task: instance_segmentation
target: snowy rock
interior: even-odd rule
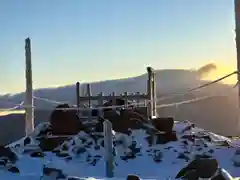
[[[121,125],[128,133],[114,131],[113,136],[114,176],[127,178],[128,174],[136,174],[142,179],[146,178],[157,179],[175,178],[179,171],[184,178],[208,177],[213,175],[218,167],[224,168],[231,176],[235,177],[240,176],[240,167],[234,166],[233,161],[237,161],[236,157],[239,153],[237,149],[231,141],[232,140],[203,130],[194,126],[189,122],[174,122],[173,130],[167,133],[155,131],[156,127],[152,124],[138,119],[132,124],[127,121],[121,121],[131,126],[128,129],[126,125]],[[50,124],[39,125],[31,135],[20,140],[6,147],[1,148],[0,152],[0,166],[6,167],[1,170],[5,172],[10,168],[14,166],[19,170],[21,175],[29,175],[29,171],[38,174],[44,174],[44,178],[74,179],[83,179],[79,177],[105,177],[104,140],[104,136],[102,131],[96,131],[96,124],[92,123],[92,125],[84,125],[86,127],[75,135],[67,136],[52,136],[52,128]],[[186,169],[189,163],[194,163],[194,168]],[[185,167],[184,174],[180,171]],[[214,178],[215,179],[221,176],[217,174]],[[32,150],[26,151],[29,147]],[[101,125],[102,121],[97,124]],[[138,122],[140,124],[133,124]]]

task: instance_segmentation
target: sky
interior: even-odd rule
[[[211,61],[221,64],[223,69],[236,69],[236,58],[234,24],[234,5],[233,0],[119,0],[26,0],[1,0],[0,6],[0,93],[4,93],[24,91],[25,87],[25,62],[24,41],[26,37],[31,37],[32,50],[33,78],[34,88],[49,87],[70,84],[74,84],[78,81],[85,82],[128,77],[143,74],[146,70],[146,66],[151,66],[156,69],[197,68]]]

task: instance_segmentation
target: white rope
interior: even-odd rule
[[[189,89],[183,92],[179,93],[173,93],[163,96],[160,98],[158,98],[157,102],[160,101],[173,98],[174,97],[182,96],[187,94],[201,89],[216,83],[221,81],[239,72],[237,71],[233,71],[233,72],[217,79],[212,81],[196,87],[192,88]],[[238,85],[238,81],[233,87],[234,88]]]
[[[14,111],[14,110],[18,109],[18,108],[23,106],[24,102],[23,100],[21,103],[16,105],[15,107],[9,108],[0,108],[0,112]]]
[[[71,103],[67,101],[63,101],[63,102],[53,100],[45,98],[33,96],[34,99],[42,100],[50,103],[57,104],[65,104],[66,103],[72,105],[70,106],[75,106],[76,108],[76,105],[74,105]]]
[[[84,111],[95,110],[114,109],[121,108],[126,109],[130,109],[134,108],[131,106],[135,106],[138,105],[138,107],[145,107],[145,106],[138,103],[132,103],[130,104],[124,105],[108,106],[92,108],[78,108],[74,107],[66,108],[53,108],[56,110],[66,110],[64,111],[71,110],[80,110]],[[199,101],[215,97],[224,96],[228,96],[226,95],[222,95],[227,93],[226,92],[225,90],[223,93],[220,93],[216,95],[212,95],[200,97],[188,100],[173,103],[157,105],[156,109],[157,108],[163,108],[167,107],[178,106],[184,104],[188,104]],[[38,110],[53,110],[49,108],[44,108],[32,107]],[[23,106],[26,107],[30,107],[28,106]]]

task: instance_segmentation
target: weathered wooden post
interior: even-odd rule
[[[157,104],[157,100],[156,85],[156,74],[152,68],[152,88],[153,102],[153,108],[152,106],[153,110],[152,108],[153,114],[153,116],[156,117],[157,115],[157,108],[156,110]]]
[[[92,95],[91,90],[91,85],[89,84],[87,84],[87,96],[89,97],[88,104],[89,108],[91,108],[91,99],[90,99]]]
[[[124,92],[124,97],[125,105],[124,105],[126,109],[128,105],[128,92]]]
[[[114,164],[113,147],[113,142],[112,125],[110,121],[106,120],[105,120],[103,124],[104,128],[104,144],[105,152],[106,168],[106,177],[108,178],[112,178],[114,175],[114,171],[113,173],[114,168]]]
[[[116,105],[116,99],[115,94],[116,96],[115,92],[112,92],[112,101],[113,105]]]
[[[147,107],[148,117],[151,119],[153,116],[153,90],[152,92],[153,86],[152,88],[153,84],[152,82],[153,80],[153,74],[152,76],[153,72],[151,67],[147,67],[148,78],[147,83],[147,94],[148,98]]]
[[[138,108],[140,103],[139,99],[138,98],[136,101],[137,105]],[[140,96],[140,92],[135,92],[137,93],[135,94]]]
[[[28,39],[25,39],[25,46],[26,70],[25,74],[26,76],[26,83],[25,102],[25,106],[26,104],[25,111],[25,131],[26,135],[28,135],[32,132],[34,131],[34,111],[33,106],[34,108],[33,93],[32,76],[32,72],[31,53],[31,43],[30,38],[26,38]]]
[[[100,92],[99,95],[98,101],[98,105],[101,106],[104,104],[103,96],[103,92]]]
[[[76,84],[76,100],[78,111],[79,113],[80,103],[80,97],[79,99],[80,95],[80,84],[78,81]]]
[[[103,92],[100,92],[99,95],[98,102],[98,106],[100,106],[101,107],[104,103],[103,96]],[[103,116],[104,115],[103,111],[104,110],[99,108],[98,110],[98,114],[99,116]]]

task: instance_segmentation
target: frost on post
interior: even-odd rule
[[[32,78],[32,72],[31,55],[31,47],[30,38],[27,38],[25,41],[25,46],[26,68],[26,73],[25,71],[26,77],[26,84],[25,101],[25,114],[26,118],[25,123],[25,131],[26,135],[29,135],[34,129],[34,118],[33,101],[33,95]]]
[[[108,178],[112,178],[114,176],[113,172],[114,166],[113,147],[113,143],[112,130],[112,125],[110,121],[106,120],[105,120],[103,124],[104,128],[104,143],[105,153],[106,169],[106,175]]]

